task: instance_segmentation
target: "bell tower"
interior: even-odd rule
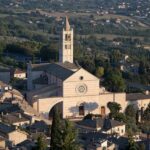
[[[61,47],[59,51],[59,62],[64,63],[64,62],[68,62],[73,63],[73,29],[71,28],[67,17],[66,16],[65,27],[64,29],[63,27],[62,35],[61,40],[62,38],[61,43]]]

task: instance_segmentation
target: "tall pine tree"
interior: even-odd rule
[[[61,120],[60,115],[60,114],[56,109],[53,115],[53,120],[51,130],[51,150],[79,150],[79,146],[77,142],[76,143],[77,139],[77,130],[75,128],[73,123],[68,120]]]
[[[46,150],[47,146],[44,136],[40,135],[37,140],[37,150]]]
[[[63,127],[62,138],[63,136],[62,141],[61,149],[64,150],[79,150],[79,146],[77,142],[77,132],[75,128],[73,123],[68,120],[64,120]]]
[[[62,131],[61,127],[62,129],[61,125],[62,127],[61,121],[60,114],[56,108],[53,114],[53,120],[51,130],[51,141],[50,146],[51,144],[51,150],[59,150],[60,148],[62,136]]]

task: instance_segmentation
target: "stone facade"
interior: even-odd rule
[[[27,75],[28,79],[27,83],[28,85],[28,89],[27,98],[31,105],[39,112],[47,116],[52,108],[58,104],[62,103],[59,107],[62,112],[63,118],[78,117],[82,117],[89,113],[105,115],[109,113],[107,106],[107,102],[116,102],[120,104],[122,108],[122,113],[128,104],[132,103],[136,103],[140,109],[143,105],[144,101],[146,101],[146,105],[143,107],[146,107],[150,101],[150,96],[145,99],[135,98],[134,100],[130,100],[130,96],[128,99],[126,93],[111,93],[106,91],[104,87],[100,87],[100,83],[99,79],[87,71],[77,64],[73,64],[73,31],[70,26],[67,18],[66,21],[66,27],[63,31],[62,39],[63,39],[62,43],[63,47],[59,52],[60,62],[58,63],[34,64],[28,63]],[[68,38],[72,38],[66,44],[71,45],[71,49],[65,49],[64,45],[66,43],[65,39],[67,34],[72,35]]]

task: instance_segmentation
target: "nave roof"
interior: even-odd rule
[[[31,66],[33,71],[46,71],[46,72],[55,76],[59,78],[60,79],[64,80],[66,79],[73,74],[74,74],[74,72],[80,68],[80,67],[75,64],[67,62],[63,63],[52,63],[36,64],[32,64]]]

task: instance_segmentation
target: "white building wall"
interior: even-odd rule
[[[46,98],[40,99],[34,103],[33,104],[33,108],[39,112],[42,113],[49,113],[49,112],[52,108],[52,107],[58,103],[63,101],[63,98],[61,97],[56,97],[52,98]]]
[[[121,136],[125,135],[125,125],[121,125],[121,126],[114,127],[112,130],[113,133],[118,133],[120,137]]]
[[[26,78],[26,73],[18,73],[14,74],[14,76],[15,78],[24,79]]]
[[[89,113],[98,114],[100,114],[100,105],[99,96],[80,96],[78,97],[65,97],[63,100],[63,118],[70,117],[82,117],[84,116],[80,116],[79,113],[79,108],[80,104],[84,104],[85,114],[85,115]]]
[[[84,104],[84,115],[86,115],[89,113],[97,114],[101,114],[101,107],[104,106],[105,108],[105,113],[107,114],[109,113],[109,109],[107,107],[107,103],[111,101],[113,102],[114,101],[113,96],[113,94],[103,94],[105,95],[100,94],[102,95],[88,96],[87,95],[81,96],[63,97],[56,97],[46,98],[40,99],[33,103],[33,107],[39,112],[41,113],[45,113],[49,112],[52,107],[56,104],[60,102],[63,102],[63,118],[70,117],[84,117],[79,115],[79,106],[82,104]],[[116,94],[116,97],[115,102],[120,103],[123,109],[122,110],[123,112],[127,105],[127,103],[125,99],[125,93],[119,93],[121,94]]]
[[[110,112],[108,108],[107,107],[108,102],[116,102],[120,104],[122,108],[121,112],[125,112],[124,111],[128,103],[126,100],[126,93],[108,93],[104,94],[100,94],[99,97],[100,102],[101,106],[104,106],[105,108],[106,115],[107,114]]]
[[[99,82],[95,81],[79,81],[77,82],[67,82],[63,84],[63,95],[64,97],[68,97],[69,95],[69,97],[80,96],[85,95],[83,96],[87,95],[86,96],[98,95],[99,93]],[[78,92],[79,87],[81,86],[84,85],[86,86],[86,91],[87,89],[86,93],[83,94]]]
[[[107,107],[107,103],[110,102],[116,102],[120,104],[122,108],[121,112],[125,112],[124,111],[128,104],[137,104],[146,108],[150,102],[150,100],[143,100],[133,101],[130,103],[127,101],[126,100],[126,94],[124,93],[115,93],[115,97],[113,93],[106,93],[108,94],[103,94],[92,96],[85,95],[83,96],[76,96],[60,97],[46,98],[40,99],[37,101],[33,103],[33,107],[41,113],[45,113],[49,112],[52,107],[56,104],[60,102],[63,102],[63,118],[76,117],[84,117],[79,115],[79,108],[80,104],[84,104],[84,115],[86,115],[89,113],[97,114],[101,114],[101,107],[104,106],[105,108],[105,114],[107,114],[109,113],[109,109]],[[123,134],[125,133],[121,133],[119,134]]]

